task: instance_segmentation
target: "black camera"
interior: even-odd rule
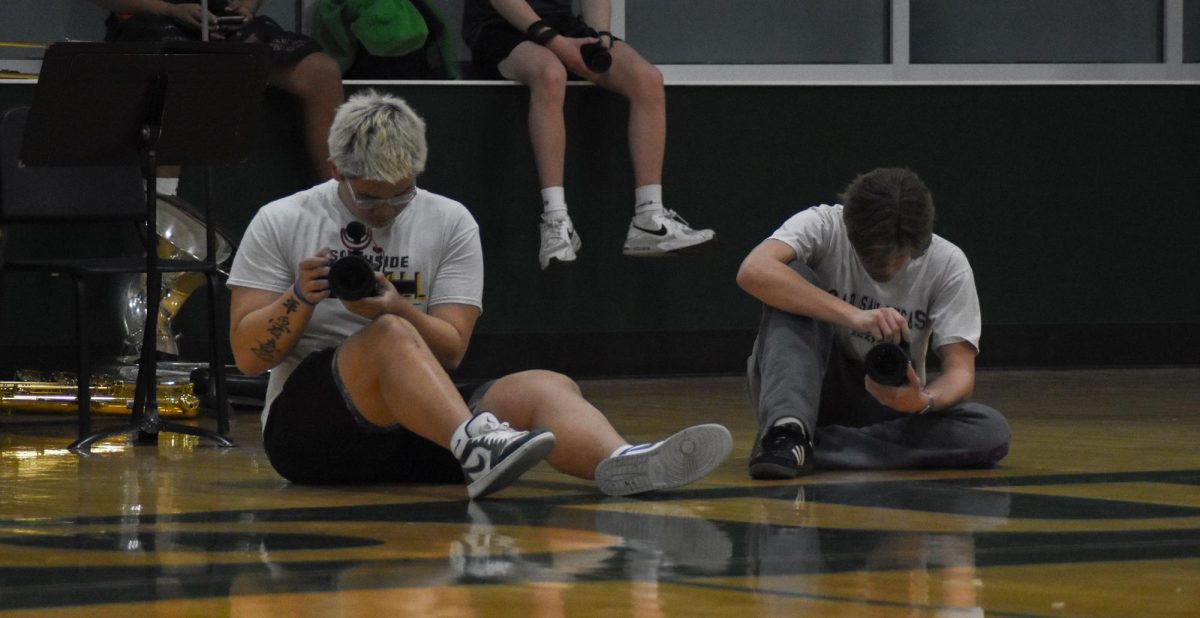
[[[601,43],[589,43],[580,48],[580,53],[583,57],[583,64],[588,66],[593,73],[603,73],[609,69],[607,68],[612,66],[612,54],[608,53],[608,48]],[[588,28],[588,35],[600,38],[600,33]],[[612,42],[612,34],[604,33],[609,36],[608,41]]]
[[[358,300],[376,295],[375,270],[367,260],[361,254],[351,253],[333,261],[330,265],[328,280],[331,298],[337,298],[351,301]]]
[[[332,261],[327,279],[330,291],[330,297],[352,301],[377,295],[375,279],[375,270],[361,252],[353,251]],[[358,241],[367,237],[366,225],[354,220],[346,228],[346,234],[352,239]]]
[[[911,363],[908,341],[903,341],[899,344],[887,342],[877,344],[869,350],[865,358],[865,366],[867,374],[873,381],[879,384],[889,386],[902,386],[908,383],[908,368]]]
[[[589,69],[596,73],[602,73],[607,71],[611,67],[612,59],[610,52],[600,43],[591,43],[581,46],[580,51],[584,62]]]

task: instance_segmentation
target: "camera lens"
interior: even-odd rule
[[[866,374],[877,383],[889,386],[901,386],[908,383],[907,369],[910,363],[907,347],[907,343],[900,345],[889,343],[880,343],[869,350],[865,358]]]
[[[594,72],[599,73],[605,72],[611,67],[612,61],[611,55],[607,49],[601,44],[597,43],[591,43],[581,47],[580,50],[585,63],[588,68]]]
[[[373,268],[365,258],[356,254],[349,254],[337,259],[331,264],[328,279],[331,297],[347,300],[357,300],[376,295],[376,287]]]

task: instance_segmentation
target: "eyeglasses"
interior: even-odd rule
[[[352,199],[358,207],[366,211],[371,211],[379,208],[386,207],[401,209],[409,205],[415,198],[417,194],[417,188],[415,184],[407,191],[398,195],[387,198],[370,198],[364,199],[358,197],[351,183],[347,179],[346,184]]]

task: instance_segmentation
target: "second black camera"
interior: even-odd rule
[[[903,341],[899,344],[887,342],[877,344],[869,350],[864,360],[867,375],[876,383],[888,386],[902,386],[908,383],[908,368],[911,363],[908,341]]]

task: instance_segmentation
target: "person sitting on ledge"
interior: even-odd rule
[[[609,0],[581,0],[582,16],[573,15],[571,0],[465,0],[463,30],[476,69],[524,84],[529,87],[528,127],[542,194],[539,263],[544,271],[553,261],[571,262],[583,245],[569,216],[563,184],[566,134],[563,112],[568,74],[576,75],[629,99],[628,141],[635,176],[634,215],[628,227],[622,254],[637,257],[658,257],[707,242],[716,237],[712,229],[694,229],[663,203],[662,172],[666,139],[666,101],[662,74],[625,42],[608,33],[610,14]]]
[[[208,13],[204,14],[202,5],[194,0],[90,0],[113,13],[106,20],[106,41],[122,42],[200,41],[202,21],[208,22],[210,39],[264,44],[269,51],[268,83],[300,98],[304,109],[306,143],[315,179],[329,179],[327,140],[329,128],[334,112],[344,98],[340,69],[333,59],[321,51],[321,47],[311,38],[285,30],[270,17],[256,14],[262,0],[210,0]],[[160,193],[174,194],[178,176],[178,168],[161,170]]]

